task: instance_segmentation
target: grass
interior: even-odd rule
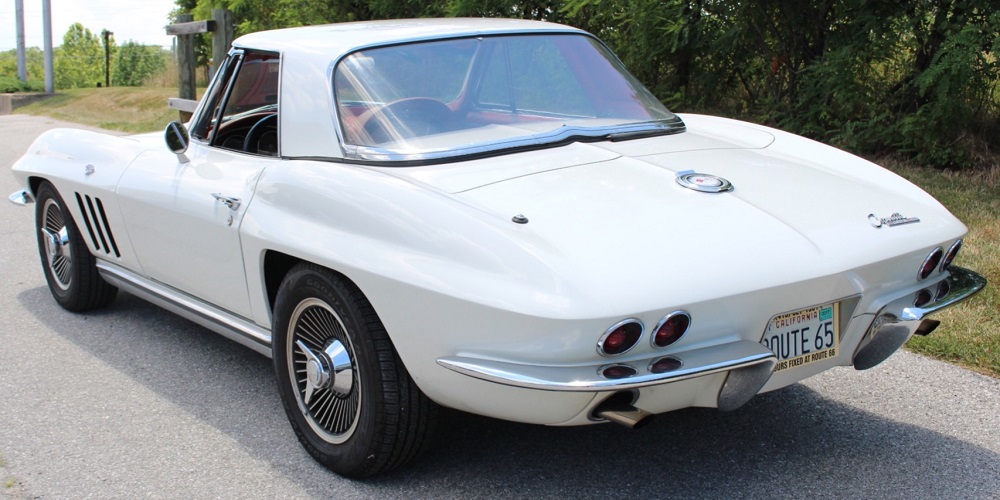
[[[987,172],[948,172],[886,160],[880,163],[925,189],[969,226],[969,233],[956,264],[976,270],[988,278],[991,284],[977,296],[959,305],[938,313],[935,317],[943,322],[931,336],[914,338],[907,345],[910,350],[958,364],[979,372],[1000,378],[1000,165]],[[63,120],[128,132],[143,132],[161,130],[169,121],[177,119],[177,112],[166,107],[166,99],[177,95],[177,89],[172,87],[113,88],[99,89],[78,89],[63,92],[58,96],[18,109],[17,113],[44,115]]]
[[[161,130],[171,121],[178,119],[178,111],[167,108],[167,98],[178,96],[178,89],[174,87],[110,87],[62,90],[55,96],[17,109],[14,113],[23,114],[43,115],[61,120],[108,129],[132,133],[148,132]]]
[[[884,162],[890,169],[918,185],[938,199],[969,227],[969,234],[955,264],[975,270],[986,277],[990,284],[978,295],[963,303],[936,314],[935,318],[943,322],[931,336],[912,338],[906,346],[913,351],[952,362],[995,377],[1000,377],[1000,166],[994,166],[991,171],[970,173],[945,172],[933,169],[913,167],[893,162]]]

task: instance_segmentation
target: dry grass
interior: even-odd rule
[[[62,120],[113,130],[135,133],[162,130],[170,121],[178,119],[178,111],[167,108],[167,98],[178,96],[178,89],[174,87],[112,87],[102,88],[72,89],[58,92],[56,96],[18,109],[15,113],[24,114],[43,115]]]

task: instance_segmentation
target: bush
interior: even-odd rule
[[[16,77],[4,76],[0,76],[0,93],[34,92],[39,92],[44,91],[44,83],[36,81],[23,82]]]

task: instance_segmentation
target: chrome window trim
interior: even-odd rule
[[[624,140],[648,136],[677,134],[685,131],[686,127],[681,119],[675,115],[672,119],[631,123],[618,126],[590,128],[582,127],[563,126],[550,132],[509,140],[477,143],[460,148],[406,152],[376,147],[341,144],[346,159],[368,162],[390,163],[452,161],[468,157],[499,154],[550,147],[555,147],[574,142],[591,142]]]

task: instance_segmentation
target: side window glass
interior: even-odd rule
[[[216,124],[219,112],[219,107],[222,103],[222,98],[225,94],[234,73],[242,57],[242,53],[237,53],[227,58],[221,70],[213,80],[205,97],[205,106],[193,127],[191,131],[192,136],[205,141],[209,140]]]
[[[197,131],[203,135],[195,137],[208,138],[213,146],[250,153],[274,156],[278,155],[278,90],[280,70],[279,55],[247,52],[235,63],[226,68],[235,73],[213,87],[218,90],[219,96],[212,95],[211,107],[204,115]]]

